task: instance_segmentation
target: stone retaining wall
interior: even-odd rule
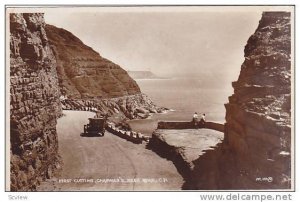
[[[116,127],[113,123],[109,123],[106,127],[106,130],[109,132],[122,138],[137,144],[141,144],[143,140],[144,141],[148,142],[149,141],[149,137],[148,136],[144,136],[143,134],[132,131],[128,131],[122,130]]]
[[[157,129],[188,129],[203,128],[215,130],[222,132],[224,132],[224,124],[217,123],[213,122],[206,122],[202,125],[203,124],[199,123],[199,126],[195,126],[194,122],[190,121],[191,122],[168,122],[160,121],[162,122],[158,122],[158,126]]]

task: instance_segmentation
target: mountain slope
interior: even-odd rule
[[[69,98],[106,98],[119,97],[127,95],[131,95],[140,93],[140,90],[137,84],[121,67],[102,57],[95,51],[91,48],[82,43],[82,41],[68,31],[51,25],[46,25],[46,30],[48,38],[54,53],[57,60],[57,70],[59,79],[59,83],[62,95],[63,95]]]

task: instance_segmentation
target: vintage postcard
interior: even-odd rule
[[[114,191],[247,190],[294,190],[294,6],[104,6],[84,7],[78,6],[22,7],[6,6],[6,191]]]

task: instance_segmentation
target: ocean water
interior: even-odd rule
[[[162,106],[173,110],[175,110],[164,114],[154,114],[149,118],[142,120],[131,120],[129,123],[133,130],[149,135],[156,129],[158,121],[187,121],[192,120],[192,116],[196,111],[199,115],[205,112],[207,121],[212,121],[221,123],[225,123],[225,109],[224,104],[228,102],[228,98],[232,93],[232,89],[215,86],[211,87],[207,84],[202,83],[200,78],[174,78],[172,79],[144,79],[136,80],[141,89],[141,91],[149,96],[158,106]]]

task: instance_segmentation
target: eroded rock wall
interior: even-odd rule
[[[258,26],[254,34],[250,37],[245,48],[245,59],[241,69],[240,75],[237,81],[233,83],[234,93],[229,99],[229,103],[226,104],[227,140],[229,147],[236,156],[237,169],[244,174],[239,180],[239,184],[245,187],[256,188],[256,184],[263,185],[262,188],[290,188],[291,178],[291,30],[290,13],[286,12],[264,12]],[[266,177],[272,179],[268,183],[262,179]]]
[[[98,53],[86,45],[78,38],[68,31],[51,25],[46,25],[46,30],[49,41],[57,59],[57,69],[60,89],[62,96],[63,109],[78,110],[85,110],[94,111],[99,114],[116,115],[131,119],[138,118],[146,118],[152,113],[162,112],[166,109],[156,106],[147,95],[142,94],[136,82],[129,76],[127,72],[118,65],[104,58]]]
[[[164,112],[168,110],[167,108],[161,107],[156,106],[148,96],[142,93],[138,94],[113,98],[97,99],[67,99],[61,99],[63,109],[70,110],[76,110],[91,111],[95,112],[100,116],[120,116],[124,118],[133,119],[143,119],[149,117],[153,113],[160,113]]]
[[[197,189],[291,189],[291,78],[291,28],[290,13],[286,12],[264,12],[255,33],[250,37],[245,48],[245,60],[241,68],[240,75],[237,81],[233,82],[234,94],[229,97],[229,103],[225,104],[226,112],[225,137],[223,143],[218,145],[216,149],[201,157],[194,162],[195,166],[192,179],[200,179],[195,183]]]
[[[11,172],[11,191],[23,191],[34,190],[39,183],[46,178],[50,178],[59,166],[58,144],[56,130],[56,122],[57,118],[61,113],[61,107],[59,99],[60,94],[58,84],[56,69],[56,61],[54,55],[51,50],[45,30],[45,24],[43,14],[38,13],[30,14],[15,13],[10,15],[10,112]]]
[[[81,40],[68,31],[51,25],[46,25],[46,31],[52,48],[53,48],[57,61],[57,68],[61,93],[63,95],[68,98],[73,99],[104,98],[120,97],[123,96],[137,94],[141,92],[136,82],[129,76],[127,72],[118,65],[100,56],[100,54],[84,44]]]

